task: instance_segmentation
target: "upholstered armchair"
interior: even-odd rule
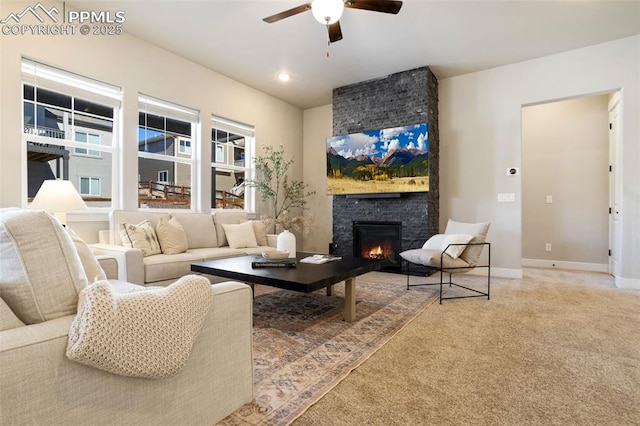
[[[474,297],[485,297],[490,298],[490,243],[486,242],[486,236],[490,226],[489,222],[479,223],[466,223],[449,220],[444,234],[437,234],[433,236],[420,248],[403,251],[400,255],[406,262],[407,280],[407,289],[413,286],[439,285],[440,289],[439,299],[441,300]],[[487,275],[486,292],[453,282],[452,275],[470,272],[477,268],[487,268]],[[411,283],[411,265],[420,265],[428,269],[430,275],[440,272],[440,281],[431,283]],[[463,293],[450,296],[443,296],[443,287],[446,284],[464,289]],[[487,263],[479,264],[480,258],[485,246],[487,250]]]

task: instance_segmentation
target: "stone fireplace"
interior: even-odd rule
[[[354,255],[361,250],[357,245],[354,224],[363,222],[376,223],[397,223],[399,242],[391,249],[399,254],[403,250],[420,246],[432,235],[438,233],[439,217],[439,176],[438,81],[427,66],[380,78],[337,88],[333,92],[333,136],[350,134],[375,129],[382,129],[426,122],[428,127],[429,175],[429,192],[423,192],[390,194],[340,195],[333,196],[333,236],[332,251],[341,256]],[[400,264],[394,270],[401,272],[404,265]]]

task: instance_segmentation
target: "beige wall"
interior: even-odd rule
[[[327,195],[326,164],[326,139],[332,135],[332,105],[327,105],[321,107],[310,109],[304,111],[304,135],[303,139],[304,151],[304,181],[309,184],[309,189],[316,191],[316,195],[310,200],[309,207],[314,216],[314,225],[310,233],[304,237],[304,251],[324,253],[328,252],[328,246],[332,239],[332,196]]]
[[[549,267],[565,265],[607,271],[609,236],[608,221],[609,187],[608,95],[601,95],[526,107],[522,111],[522,253],[524,265]],[[551,244],[552,252],[545,251],[545,244]],[[547,203],[547,196],[551,196],[552,203]]]
[[[496,273],[521,273],[522,245],[522,189],[520,180],[506,175],[506,168],[521,166],[521,106],[596,94],[609,93],[621,88],[622,127],[621,132],[623,159],[617,173],[621,173],[622,189],[622,220],[621,264],[615,273],[617,286],[640,288],[640,231],[640,168],[636,166],[640,157],[640,130],[639,126],[640,106],[640,36],[628,38],[494,69],[439,81],[441,154],[440,161],[440,198],[441,224],[448,216],[468,221],[489,220],[492,224],[488,240],[492,241],[492,266],[496,267]],[[514,193],[516,201],[509,203],[497,203],[497,193]]]
[[[202,158],[210,158],[210,118],[213,114],[256,126],[257,154],[262,153],[262,145],[283,145],[287,154],[297,159],[291,170],[291,179],[302,179],[303,147],[302,110],[198,65],[161,48],[129,35],[111,36],[77,35],[38,36],[0,36],[0,174],[0,207],[25,205],[26,173],[22,166],[26,153],[22,145],[21,112],[21,80],[20,61],[23,56],[54,66],[121,87],[123,91],[123,129],[122,166],[123,184],[114,195],[116,208],[137,209],[137,122],[137,97],[139,92],[199,110],[201,119]],[[210,168],[204,167],[196,171],[202,182],[202,187],[193,204],[197,209],[206,211],[210,205]],[[0,16],[6,16],[10,12],[24,9],[26,2],[3,1],[0,5]]]

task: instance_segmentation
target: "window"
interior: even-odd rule
[[[101,179],[97,177],[80,177],[80,190],[79,192],[81,196],[94,197],[99,197],[101,193]]]
[[[89,145],[100,145],[100,135],[90,133],[75,131],[75,140]],[[98,157],[100,156],[100,151],[83,148],[75,148],[74,152],[77,154]]]
[[[179,153],[185,155],[191,155],[191,141],[186,139],[181,138],[179,141]]]
[[[26,146],[27,156],[27,199],[34,197],[44,180],[57,178],[71,181],[81,195],[91,196],[85,201],[89,207],[114,207],[112,200],[118,188],[114,177],[117,164],[113,159],[118,157],[119,112],[121,100],[120,88],[27,59],[22,59],[23,115],[23,142]]]
[[[212,181],[212,208],[254,210],[254,189],[244,187],[244,180],[253,178],[253,164],[247,160],[253,157],[255,143],[254,138],[254,127],[217,117],[212,117],[213,122],[211,131],[212,155],[211,161]]]
[[[168,183],[169,170],[168,172],[168,170],[158,171],[158,182],[164,183]]]
[[[144,95],[139,95],[139,106],[138,147],[139,206],[153,208],[192,208],[192,194],[197,194],[196,181],[194,173],[196,169],[196,159],[193,148],[198,134],[199,112],[191,109]]]

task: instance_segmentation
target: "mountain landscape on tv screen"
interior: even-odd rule
[[[390,193],[388,192],[419,192],[428,190],[428,139],[427,124],[414,125],[366,132],[328,138],[326,152],[328,188],[328,194]]]

